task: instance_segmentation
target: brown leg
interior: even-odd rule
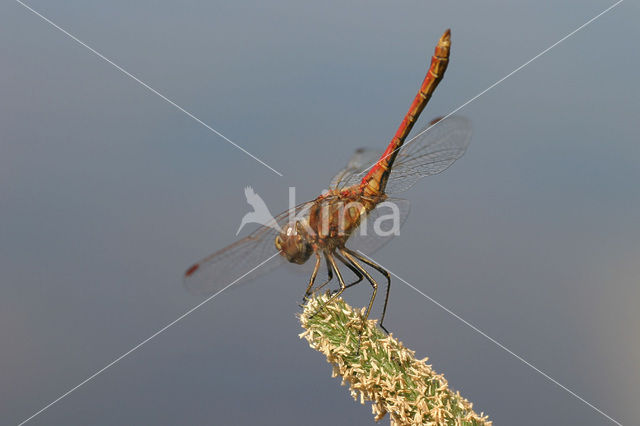
[[[325,256],[326,265],[328,272],[328,277],[326,281],[324,282],[313,291],[313,293],[315,293],[321,289],[329,283],[333,278],[333,272],[330,264],[327,258]]]
[[[326,252],[325,251],[325,255],[333,270],[340,284],[340,288],[337,292],[330,296],[330,298],[313,314],[310,316],[312,317],[322,310],[326,305],[330,303],[342,294],[342,293],[346,288],[346,286],[339,270],[337,267],[335,260],[332,253]]]
[[[345,288],[347,289],[359,283],[364,279],[364,275],[360,272],[360,270],[355,267],[338,253],[334,253],[334,255],[337,259],[351,270],[357,277],[357,279],[349,284],[347,284]]]
[[[303,302],[306,300],[311,293],[311,291],[319,270],[321,261],[321,257],[317,252],[316,254],[316,260],[314,268],[308,285],[304,295],[303,298]]]
[[[380,326],[384,331],[388,333],[388,331],[383,325],[383,323],[385,316],[388,303],[391,281],[389,272],[384,269],[384,268],[358,253],[351,250],[345,247],[343,250],[364,263],[372,267],[384,275],[387,280],[387,286],[384,303],[383,310],[380,322]]]
[[[373,293],[368,306],[364,319],[366,321],[370,313],[377,293],[378,284],[364,268],[357,262],[356,258],[344,249],[341,249],[341,253],[351,262],[353,266],[359,270],[367,279],[371,284],[373,288]]]

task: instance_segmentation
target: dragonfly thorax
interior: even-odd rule
[[[313,248],[309,241],[308,234],[304,225],[299,221],[298,221],[285,225],[280,233],[275,239],[275,246],[286,259],[290,262],[298,264],[302,264],[306,262],[313,252]]]

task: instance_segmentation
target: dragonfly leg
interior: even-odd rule
[[[373,287],[373,293],[368,306],[364,319],[366,321],[371,311],[377,292],[378,284],[364,268],[357,261],[355,257],[344,249],[341,249],[342,254],[350,261],[352,265],[360,271],[367,279]]]
[[[345,289],[347,289],[359,283],[364,279],[364,275],[360,272],[360,270],[355,267],[338,253],[334,253],[335,257],[342,263],[346,266],[357,276],[356,280],[346,285]]]
[[[340,284],[340,289],[329,297],[329,299],[319,307],[317,311],[309,317],[311,318],[321,311],[326,305],[330,303],[342,294],[342,293],[346,288],[343,278],[337,266],[334,258],[332,253],[326,252],[325,251],[325,255],[329,264],[330,264]]]
[[[302,301],[304,302],[308,297],[311,293],[312,288],[318,273],[320,267],[321,259],[320,255],[316,253],[316,260],[315,264],[309,283],[307,287]]]
[[[333,272],[330,264],[328,259],[325,256],[326,265],[328,272],[328,276],[327,280],[317,287],[316,288],[312,293],[316,293],[317,292],[327,285],[328,283],[332,281],[333,277]]]
[[[366,321],[372,308],[372,305],[376,295],[377,289],[377,284],[365,269],[355,261],[349,253],[346,253],[342,248],[338,250],[346,257],[346,259],[338,253],[335,253],[335,257],[339,260],[353,272],[357,275],[358,279],[344,288],[348,288],[359,283],[366,277],[373,287],[373,294],[366,313],[362,321]],[[356,353],[358,353],[361,345],[363,328],[360,328],[359,333],[358,345]]]
[[[356,252],[355,252],[345,247],[342,249],[347,253],[351,255],[359,260],[375,269],[383,275],[384,275],[387,280],[387,285],[382,315],[381,314],[380,326],[384,331],[388,333],[388,331],[383,325],[383,323],[385,316],[388,303],[391,283],[391,278],[389,272],[381,266]]]

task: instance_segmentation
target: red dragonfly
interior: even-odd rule
[[[448,29],[439,40],[425,79],[395,135],[383,153],[360,149],[354,155],[343,170],[334,177],[329,190],[313,200],[299,205],[276,216],[271,223],[265,224],[245,238],[207,257],[190,267],[185,273],[185,285],[192,292],[209,295],[219,291],[246,273],[245,279],[252,278],[286,261],[301,265],[314,256],[313,270],[305,293],[305,298],[336,276],[341,287],[330,296],[336,299],[347,288],[366,279],[374,289],[364,318],[368,318],[377,293],[378,284],[363,265],[369,266],[383,275],[387,281],[385,299],[380,325],[385,330],[383,323],[389,297],[390,275],[384,268],[363,255],[374,251],[386,243],[394,234],[390,233],[371,232],[371,223],[382,216],[381,207],[386,200],[393,203],[400,222],[404,221],[408,213],[408,201],[390,198],[387,194],[406,190],[423,177],[442,172],[464,154],[471,137],[470,123],[462,117],[449,117],[431,122],[426,131],[422,132],[403,147],[406,138],[443,76],[448,64],[450,47],[450,32]],[[338,262],[353,272],[357,278],[353,283],[345,284]],[[314,288],[324,258],[328,276],[328,281]]]

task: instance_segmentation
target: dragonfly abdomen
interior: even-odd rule
[[[450,37],[450,30],[446,30],[439,40],[432,57],[430,67],[420,88],[403,120],[382,156],[362,180],[361,184],[364,194],[373,196],[384,192],[394,161],[416,121],[428,102],[439,83],[442,79],[448,65],[451,42]]]

